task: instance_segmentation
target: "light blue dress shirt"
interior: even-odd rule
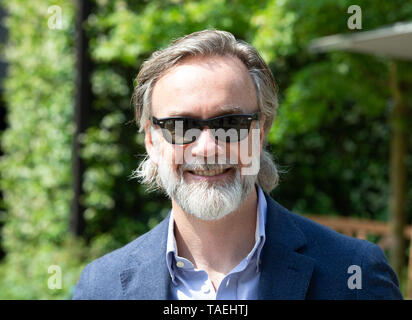
[[[168,230],[166,257],[167,266],[169,270],[171,278],[171,284],[170,291],[172,299],[181,300],[193,299],[198,300],[253,300],[257,299],[259,278],[260,278],[260,256],[265,240],[265,229],[267,205],[265,197],[261,188],[256,184],[258,198],[257,219],[255,235],[255,244],[253,248],[247,256],[223,278],[216,292],[206,272],[206,271],[195,268],[192,262],[178,255],[174,231],[174,226],[173,209],[171,212]]]

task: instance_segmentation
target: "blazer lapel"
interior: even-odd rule
[[[166,264],[166,258],[165,258],[168,228],[169,216],[160,223],[160,224],[147,234],[143,236],[137,247],[133,249],[131,254],[127,257],[128,261],[124,264],[129,266],[120,272],[120,278],[124,299],[141,300],[164,300],[168,299],[169,288],[171,280]]]
[[[305,248],[306,240],[302,232],[290,217],[290,213],[265,194],[267,202],[266,237],[266,241],[262,252],[261,273],[259,285],[259,299],[264,299],[268,300],[275,299],[290,300],[301,299],[305,299],[307,291],[315,264],[315,260],[300,253],[299,250]]]

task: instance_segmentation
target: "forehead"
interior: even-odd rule
[[[257,110],[257,101],[255,88],[251,77],[246,67],[238,58],[230,56],[215,56],[211,57],[190,57],[185,59],[176,66],[172,68],[158,80],[154,87],[152,95],[152,114],[157,117],[165,117],[179,115],[185,115],[200,118],[209,118],[226,113],[249,113]]]

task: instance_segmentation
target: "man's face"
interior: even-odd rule
[[[184,145],[171,144],[164,139],[159,128],[152,132],[147,126],[146,131],[146,147],[151,158],[157,165],[159,174],[164,188],[170,197],[174,199],[185,211],[205,220],[218,219],[237,209],[253,187],[256,180],[257,172],[253,175],[241,175],[241,168],[245,167],[244,159],[241,155],[240,145],[246,143],[247,147],[247,153],[254,157],[253,160],[259,162],[263,133],[259,131],[258,140],[258,152],[251,153],[252,147],[252,131],[243,142],[235,142],[229,143],[218,141],[210,133],[209,129],[205,128],[194,142]],[[182,116],[200,119],[208,119],[229,114],[251,114],[258,111],[256,92],[252,79],[243,63],[235,57],[193,57],[187,58],[170,70],[157,81],[152,93],[152,115],[157,118],[162,118]],[[255,120],[251,127],[258,128]],[[223,156],[224,162],[220,163]],[[260,126],[264,126],[262,120]]]

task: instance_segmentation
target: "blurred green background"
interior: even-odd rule
[[[0,217],[0,299],[69,299],[82,269],[88,262],[129,242],[156,225],[169,211],[170,203],[161,193],[147,193],[144,186],[129,177],[144,155],[143,139],[133,121],[133,109],[130,102],[134,80],[141,64],[153,51],[166,46],[174,39],[197,30],[212,28],[227,30],[256,47],[272,70],[279,88],[280,108],[269,138],[271,150],[282,172],[280,184],[271,195],[287,208],[303,214],[350,216],[383,221],[389,221],[389,160],[391,129],[389,122],[393,99],[388,83],[390,60],[367,55],[341,52],[313,54],[306,50],[310,41],[318,37],[340,33],[358,32],[349,30],[347,8],[354,3],[350,0],[259,0],[155,1],[133,0],[90,0],[91,11],[83,26],[89,45],[88,53],[91,60],[90,76],[92,96],[91,111],[85,132],[80,135],[81,157],[85,165],[80,202],[85,225],[75,233],[70,227],[72,199],[74,195],[72,170],[76,85],[80,81],[76,76],[76,28],[77,2],[66,0],[1,1],[3,35],[0,49],[3,73],[0,86],[1,134],[0,186],[1,190]],[[362,8],[362,32],[397,22],[410,20],[412,16],[412,1],[398,0],[387,1],[359,0],[355,3]],[[412,63],[398,61],[397,65],[400,87],[410,109],[412,105]],[[62,272],[62,289],[48,289],[48,267],[58,265]],[[50,28],[48,22],[52,14],[47,9],[57,5],[61,10],[62,28]],[[406,192],[406,223],[412,224],[412,183],[407,179]],[[412,122],[410,115],[404,120],[408,147],[412,145]],[[408,177],[412,172],[412,156],[406,158]],[[402,291],[406,280],[401,274]],[[408,257],[405,249],[405,266]]]

